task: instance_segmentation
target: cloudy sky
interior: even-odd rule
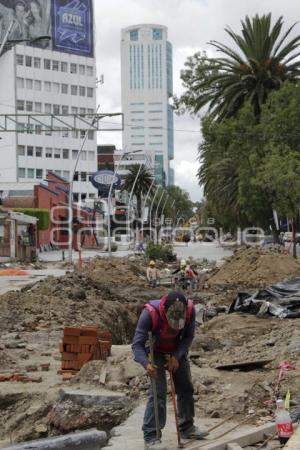
[[[98,100],[101,112],[121,112],[120,73],[120,30],[128,26],[143,23],[154,23],[168,26],[168,37],[173,46],[173,65],[174,93],[178,95],[182,92],[180,77],[180,72],[187,57],[200,50],[209,50],[208,40],[217,40],[231,44],[224,31],[224,27],[228,25],[235,31],[240,31],[240,21],[247,14],[251,16],[257,13],[261,14],[271,12],[275,20],[282,14],[287,28],[300,18],[300,0],[287,0],[283,1],[275,0],[95,0],[96,30],[97,76],[104,75],[104,84],[98,86]],[[197,182],[196,173],[198,167],[197,156],[197,146],[201,139],[199,120],[188,116],[175,117],[174,125],[175,157],[174,163],[175,173],[175,183],[188,190],[193,200],[199,200],[202,196],[202,192]],[[98,143],[112,143],[121,149],[121,132],[99,134]],[[297,30],[300,34],[300,25]]]

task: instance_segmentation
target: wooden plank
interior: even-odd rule
[[[247,431],[241,432],[232,433],[232,436],[225,436],[222,438],[210,441],[208,440],[200,442],[197,445],[189,447],[188,446],[189,450],[227,450],[227,444],[234,443],[239,444],[242,448],[262,441],[265,439],[265,435],[271,434],[275,432],[275,423],[268,423],[264,425],[259,427],[253,427],[253,429]],[[288,450],[295,450],[294,448]]]

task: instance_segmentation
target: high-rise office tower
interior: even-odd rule
[[[167,39],[167,27],[153,24],[141,24],[122,29],[121,49],[122,110],[124,114],[123,149],[134,152],[127,161],[122,164],[121,168],[126,170],[126,165],[136,162],[143,162],[154,171],[157,184],[174,184],[174,172],[169,163],[174,157],[173,128],[173,113],[169,100],[173,93],[172,66],[172,46]]]
[[[69,181],[85,134],[80,128],[80,114],[95,114],[96,98],[96,83],[93,28],[93,0],[0,0],[0,34],[2,42],[10,26],[9,42],[15,39],[27,41],[48,35],[50,40],[34,41],[30,45],[13,43],[0,57],[0,94],[1,114],[19,114],[16,125],[19,132],[1,132],[0,151],[0,180],[3,190],[3,182],[20,184],[25,182],[34,184],[44,179],[48,169]],[[80,201],[97,196],[97,191],[89,181],[89,173],[97,171],[97,155],[96,132],[90,131],[85,142],[74,179],[74,201]],[[74,117],[61,117],[57,121],[55,117],[68,114],[77,115],[76,125],[73,130],[67,125],[73,122]],[[21,115],[31,114],[33,119],[29,120]],[[45,129],[45,124],[49,124],[49,130]],[[44,114],[39,119],[38,114]]]

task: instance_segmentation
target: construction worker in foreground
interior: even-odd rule
[[[147,269],[147,279],[150,286],[150,287],[154,288],[156,287],[159,280],[159,272],[156,266],[156,265],[155,261],[151,260]]]
[[[159,430],[156,431],[154,405],[155,401],[152,387],[150,387],[148,401],[145,412],[142,430],[144,434],[145,450],[166,450],[166,448],[157,437],[166,424],[166,405],[167,393],[166,370],[172,372],[177,396],[177,406],[180,435],[182,439],[202,439],[209,434],[194,425],[194,392],[188,358],[188,352],[194,337],[195,325],[195,309],[191,300],[187,300],[181,292],[171,292],[158,300],[150,301],[145,307],[140,316],[133,341],[132,346],[135,361],[139,362],[145,369],[150,378],[156,380]],[[149,361],[149,350],[147,346],[148,332],[152,332],[154,340],[154,362]]]

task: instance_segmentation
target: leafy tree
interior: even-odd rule
[[[122,191],[126,191],[129,193],[133,190],[133,195],[135,195],[137,200],[137,207],[138,217],[141,217],[142,213],[141,208],[142,210],[142,196],[146,195],[152,183],[153,178],[151,173],[144,165],[140,166],[139,164],[133,164],[128,167],[128,172],[125,177],[122,187]]]
[[[273,209],[277,210],[281,217],[288,216],[295,219],[298,214],[299,205],[300,179],[300,86],[294,83],[286,82],[281,89],[272,93],[262,108],[260,124],[256,122],[251,106],[248,102],[235,117],[229,118],[221,122],[215,122],[208,118],[203,119],[203,131],[204,141],[199,147],[199,157],[202,164],[197,175],[204,186],[204,191],[210,213],[217,219],[218,223],[225,227],[252,225],[268,228],[273,219]]]
[[[263,105],[272,91],[279,89],[285,80],[294,81],[299,80],[300,70],[299,52],[300,34],[288,41],[287,39],[295,26],[295,24],[282,34],[283,18],[279,18],[272,27],[271,20],[271,14],[261,16],[257,15],[251,19],[247,16],[242,23],[242,34],[237,34],[229,27],[225,28],[226,33],[231,37],[238,49],[236,50],[216,40],[209,43],[223,55],[218,58],[208,58],[206,54],[197,53],[186,61],[186,68],[181,75],[186,92],[179,99],[175,99],[175,106],[186,108],[194,113],[198,113],[203,106],[208,105],[210,118],[221,120],[235,115],[248,100],[252,106],[255,117],[259,117]]]

